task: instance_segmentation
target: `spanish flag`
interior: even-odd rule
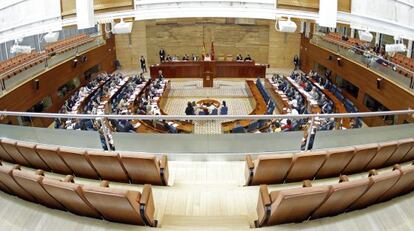
[[[202,59],[203,61],[206,55],[206,50],[205,43],[203,40],[203,48]]]

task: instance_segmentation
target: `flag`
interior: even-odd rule
[[[211,56],[210,54],[211,58],[212,61],[215,60],[215,54],[214,45],[214,41],[212,41],[211,44]]]
[[[206,54],[206,50],[205,43],[203,40],[203,48],[202,59],[203,61]]]

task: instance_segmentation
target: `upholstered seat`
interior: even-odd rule
[[[99,179],[99,175],[98,174],[92,166],[88,158],[88,156],[85,150],[81,149],[72,148],[64,147],[60,147],[58,152],[60,156],[71,170],[73,171],[74,175],[82,177],[90,178],[95,179]]]
[[[105,187],[89,186],[84,186],[82,187],[84,194],[87,199],[103,216],[106,220],[137,225],[144,225],[155,226],[154,213],[155,212],[152,191],[150,185],[145,185],[142,195],[139,191],[133,191],[122,189],[117,189]]]
[[[367,165],[373,158],[376,154],[378,149],[378,144],[374,143],[376,144],[373,144],[359,145],[355,147],[355,153],[353,158],[352,159],[345,168],[343,172],[343,174],[357,173],[363,171]]]
[[[30,172],[26,172],[16,169],[15,168],[12,172],[13,177],[19,185],[33,196],[40,203],[46,206],[57,209],[64,210],[66,209],[53,197],[47,192],[41,183],[43,179],[43,176]]]
[[[3,147],[2,144],[2,139],[0,139],[0,156],[1,160],[2,160],[12,163],[16,163],[16,162],[8,153]]]
[[[35,149],[36,148],[36,144],[22,141],[18,141],[16,145],[18,147],[17,148],[23,157],[29,162],[32,167],[37,168],[44,170],[49,170],[49,168],[47,165],[40,157],[37,153]]]
[[[316,178],[325,178],[338,176],[342,173],[344,169],[351,160],[353,157],[355,152],[355,148],[353,147],[346,147],[344,148],[336,148],[333,150],[328,152],[327,154],[327,158],[325,162],[319,170],[316,176]]]
[[[378,151],[374,158],[370,161],[366,167],[366,169],[375,169],[384,167],[384,166],[387,161],[394,153],[397,148],[399,142],[395,141],[388,141],[390,142],[385,142],[379,143],[379,146]]]
[[[25,166],[29,166],[29,163],[23,156],[16,147],[17,141],[8,139],[2,139],[1,142],[1,144],[6,151],[12,158],[14,161],[13,163],[19,164]]]
[[[286,182],[294,182],[304,180],[312,180],[318,172],[318,171],[324,163],[326,159],[327,155],[327,151],[316,151],[314,152],[306,152],[295,155],[292,166],[286,178]]]
[[[96,170],[102,179],[107,180],[123,182],[129,182],[129,178],[121,161],[118,153],[114,152],[94,151],[87,151],[88,157],[92,165]]]
[[[101,218],[101,216],[97,210],[88,202],[84,196],[80,185],[72,182],[66,182],[48,178],[44,178],[42,182],[43,186],[49,194],[53,197],[69,211],[76,214],[83,216],[87,216],[97,218]]]
[[[39,155],[50,168],[53,172],[55,172],[63,174],[73,174],[72,170],[71,170],[59,155],[58,152],[58,147],[51,146],[45,145],[40,145],[40,144],[36,146],[36,151]]]
[[[35,198],[15,181],[12,175],[12,171],[15,169],[19,169],[17,168],[19,167],[15,166],[13,168],[2,166],[0,166],[0,182],[9,189],[10,193],[28,201],[37,202]]]
[[[400,169],[401,173],[401,176],[397,182],[388,190],[380,197],[378,198],[377,202],[380,202],[385,201],[397,196],[410,192],[414,189],[414,165],[409,165],[411,166],[405,166],[404,168],[400,168],[398,165],[396,169]]]
[[[412,148],[414,145],[414,138],[410,138],[406,139],[402,139],[398,141],[398,144],[396,149],[393,155],[386,161],[385,165],[388,166],[398,163],[402,162],[401,161],[407,154]]]
[[[289,154],[283,154],[279,155],[275,154],[276,155],[261,155],[253,162],[250,155],[246,155],[246,169],[245,173],[246,179],[246,185],[272,184],[281,183],[284,181],[293,161],[293,155]]]
[[[130,178],[133,183],[143,184],[166,185],[168,184],[168,167],[167,156],[163,156],[159,159],[154,155],[140,154],[138,153],[122,152],[118,154],[120,154],[121,160]]]

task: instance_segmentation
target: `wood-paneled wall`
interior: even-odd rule
[[[364,100],[365,94],[367,94],[374,98],[384,106],[391,110],[404,110],[414,107],[414,94],[408,92],[392,82],[384,78],[381,83],[380,89],[377,88],[377,78],[381,78],[381,76],[361,65],[345,58],[337,55],[327,50],[310,43],[309,39],[302,36],[301,42],[300,57],[303,71],[308,72],[315,67],[315,64],[320,64],[332,71],[332,77],[339,76],[344,79],[345,79],[359,88],[358,98],[356,98],[346,93],[343,94],[352,101],[357,106],[360,111],[366,112],[370,110],[364,105]],[[378,125],[378,121],[372,119],[364,119],[369,125]],[[400,116],[398,117],[400,123],[405,119],[413,120],[405,116]],[[337,58],[341,58],[340,65],[338,65]],[[327,58],[331,55],[331,59]]]
[[[313,11],[319,11],[319,0],[277,0],[277,8],[290,9],[298,10]],[[349,12],[351,12],[351,6],[352,0],[338,0],[338,11]]]
[[[134,22],[132,35],[116,35],[117,56],[124,68],[137,68],[140,55],[145,55],[148,65],[159,63],[158,51],[162,46],[168,54],[181,56],[185,54],[191,55],[193,53],[200,56],[203,51],[203,39],[206,47],[206,52],[210,51],[211,43],[214,39],[214,44],[216,57],[227,55],[236,55],[239,53],[244,56],[250,54],[258,63],[267,63],[274,67],[292,67],[292,60],[294,56],[299,53],[300,33],[289,34],[277,32],[274,28],[274,21],[266,20],[248,20],[217,18],[192,18],[188,19],[176,19],[154,20]]]
[[[58,97],[58,88],[65,84],[69,81],[78,76],[81,81],[81,86],[85,84],[84,72],[94,66],[99,64],[101,68],[101,71],[112,72],[115,70],[114,61],[116,57],[114,36],[110,39],[108,39],[106,44],[85,53],[87,60],[85,63],[80,64],[75,68],[72,66],[73,62],[73,58],[55,67],[48,71],[41,74],[32,80],[27,82],[0,98],[0,110],[17,111],[26,111],[44,98],[50,96],[52,100],[52,106],[45,111],[54,113],[58,111],[70,94],[64,98]],[[39,80],[39,89],[35,90],[34,83],[35,79]],[[1,122],[8,122],[6,117]],[[13,124],[17,122],[12,119]],[[42,125],[46,126],[49,124],[44,124]]]
[[[134,7],[133,2],[135,1],[131,0],[115,0],[117,1],[111,0],[94,0],[94,8],[95,12],[106,12],[120,10],[133,9]],[[62,15],[63,17],[74,16],[76,13],[76,0],[61,0],[61,9]]]

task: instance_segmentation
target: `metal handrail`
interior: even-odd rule
[[[7,111],[0,111],[0,116],[17,116],[41,118],[49,118],[72,119],[100,119],[104,118],[118,120],[155,120],[159,119],[166,120],[195,120],[199,121],[214,120],[258,120],[283,119],[287,119],[322,118],[347,118],[370,117],[393,115],[410,115],[414,116],[414,112],[413,108],[408,110],[387,111],[375,112],[344,113],[328,114],[310,114],[292,115],[288,114],[280,115],[204,115],[193,116],[175,115],[118,115],[104,114],[100,115],[84,114],[70,114],[48,113],[21,112]]]

